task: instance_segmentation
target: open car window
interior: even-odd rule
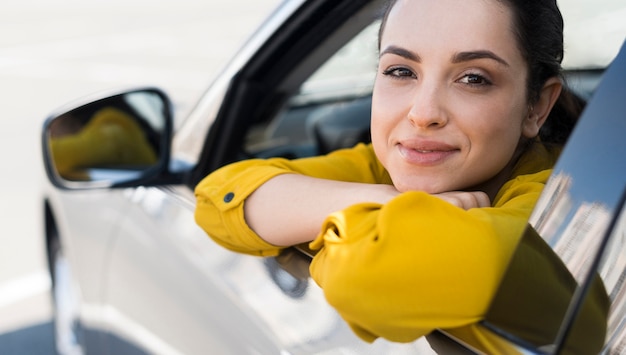
[[[335,149],[351,146],[358,142],[368,141],[370,98],[377,62],[377,40],[379,20],[374,18],[372,23],[356,34],[331,56],[322,63],[315,64],[319,68],[300,84],[298,90],[287,99],[285,104],[279,112],[258,122],[247,132],[243,149],[246,157],[268,157],[277,156],[293,158],[324,154]],[[589,100],[602,77],[604,70],[617,53],[626,33],[626,26],[622,20],[626,12],[625,4],[615,0],[600,0],[592,4],[582,0],[567,0],[559,2],[565,21],[565,55],[563,65],[568,86],[582,99]],[[356,22],[358,15],[348,21]],[[378,0],[377,8],[383,3]]]

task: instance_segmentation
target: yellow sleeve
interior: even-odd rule
[[[242,161],[220,168],[203,179],[195,189],[196,200],[195,221],[215,242],[226,248],[238,252],[261,256],[273,256],[278,254],[282,248],[267,243],[249,228],[244,218],[243,205],[247,197],[266,181],[280,174],[295,173],[315,177],[343,181],[356,181],[366,183],[391,183],[389,177],[375,158],[371,145],[360,144],[353,148],[340,150],[325,156],[291,160],[277,158],[264,160],[259,159]]]
[[[493,207],[464,210],[423,192],[407,192],[384,205],[369,203],[352,206],[329,216],[318,238],[311,243],[311,249],[320,249],[310,266],[311,276],[323,290],[328,301],[363,340],[370,341],[382,337],[392,341],[405,342],[413,341],[437,328],[456,328],[478,322],[484,316],[522,233],[532,209],[551,171],[547,170],[533,175],[519,177],[507,183]]]

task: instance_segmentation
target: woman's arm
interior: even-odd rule
[[[243,161],[226,166],[207,176],[195,189],[197,201],[195,217],[197,222],[215,242],[231,250],[259,256],[275,255],[285,246],[310,241],[319,233],[323,220],[331,213],[358,203],[369,202],[384,204],[400,193],[393,188],[389,176],[378,162],[370,145],[359,145],[354,148],[338,151],[326,156],[289,161],[284,159],[254,160]],[[456,192],[442,194],[437,196],[464,209],[489,206],[488,198],[482,192]]]
[[[475,323],[483,318],[513,252],[526,225],[528,217],[551,171],[545,171],[511,181],[493,207],[463,210],[423,192],[405,192],[386,204],[358,204],[332,214],[325,220],[322,233],[310,245],[312,249],[319,250],[310,267],[311,276],[323,290],[327,300],[362,339],[372,341],[378,337],[401,342],[413,341],[437,328],[456,328]]]
[[[392,185],[380,184],[346,182],[315,178],[296,174],[283,174],[269,180],[263,184],[244,201],[244,211],[245,219],[250,228],[268,243],[279,246],[289,246],[311,241],[319,234],[323,221],[332,213],[356,204],[370,202],[384,204],[400,194]],[[441,199],[461,208],[466,209],[477,207],[487,207],[491,204],[485,192],[475,192],[448,192],[435,195]]]
[[[277,159],[241,161],[221,168],[207,176],[195,189],[197,202],[195,217],[196,221],[212,239],[222,246],[234,251],[261,256],[277,255],[284,246],[312,240],[318,233],[323,220],[329,213],[342,208],[364,198],[375,201],[386,198],[381,196],[395,193],[388,175],[377,161],[370,145],[359,145],[354,148],[337,151],[326,156],[294,160]],[[375,197],[368,197],[361,192],[364,188],[374,190]],[[255,231],[272,241],[263,240]]]
[[[297,174],[283,174],[275,177],[264,183],[244,201],[244,211],[245,219],[249,227],[268,243],[279,246],[289,246],[311,241],[318,235],[323,222],[327,216],[333,212],[341,210],[358,203],[369,202],[384,204],[400,193],[391,185],[337,181],[310,177]]]

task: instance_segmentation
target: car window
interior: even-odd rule
[[[368,119],[370,104],[368,97],[371,93],[377,60],[377,35],[379,21],[375,20],[338,51],[301,85],[297,93],[291,97],[282,111],[271,119],[258,123],[249,130],[245,140],[244,151],[251,157],[283,156],[289,159],[326,153],[335,149],[351,146],[368,138]],[[620,20],[626,12],[626,5],[617,0],[602,0],[592,5],[583,0],[566,0],[559,3],[565,20],[565,55],[563,64],[568,85],[580,97],[586,101],[590,98],[601,79],[604,68],[614,59],[626,33],[626,22]],[[336,118],[344,119],[339,123]]]
[[[290,158],[296,158],[321,154],[334,149],[353,145],[361,141],[369,141],[369,119],[370,99],[377,63],[377,34],[379,21],[375,21],[361,31],[319,67],[308,79],[303,82],[295,95],[288,100],[283,110],[274,118],[256,125],[248,132],[244,149],[250,156],[261,157],[280,156]],[[338,116],[346,121],[346,112],[351,112],[354,119],[344,124],[345,128],[350,131],[329,147],[321,148],[330,138],[323,136],[323,124],[331,124]],[[337,126],[332,127],[333,135],[338,136]]]

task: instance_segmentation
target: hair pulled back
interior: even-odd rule
[[[527,86],[527,94],[528,102],[531,106],[537,102],[540,96],[541,90],[548,79],[558,77],[564,82],[561,64],[564,53],[563,29],[564,25],[562,15],[555,0],[494,0],[504,4],[511,9],[513,16],[513,32],[516,37],[518,47],[527,64],[528,71]],[[565,85],[556,103],[539,133],[541,140],[546,143],[553,143],[562,144],[567,140],[584,106],[584,102],[576,96]],[[389,0],[385,6],[379,33],[379,46],[389,14],[398,0]]]

